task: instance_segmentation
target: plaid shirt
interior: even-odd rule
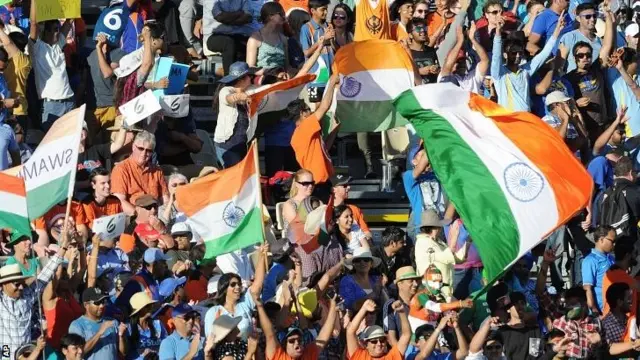
[[[627,322],[626,316],[622,318],[617,318],[611,311],[603,318],[602,323],[604,331],[604,338],[609,345],[614,344],[612,343],[622,342],[625,334]]]
[[[62,263],[63,258],[56,254],[47,264],[38,275],[36,280],[29,286],[24,288],[22,297],[15,299],[8,296],[0,290],[0,343],[9,347],[10,357],[2,356],[2,359],[14,359],[15,351],[21,346],[32,341],[31,331],[32,325],[32,316],[38,312],[37,301],[44,288],[51,280],[57,268]]]
[[[562,330],[566,334],[570,336],[572,340],[569,344],[566,353],[567,357],[582,359],[587,357],[592,354],[592,346],[586,338],[585,334],[591,332],[596,332],[601,333],[602,326],[597,318],[590,316],[578,321],[574,320],[567,320],[564,315],[560,318],[555,320],[553,323],[554,328]]]

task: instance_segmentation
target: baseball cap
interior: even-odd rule
[[[349,183],[352,179],[352,177],[347,175],[341,174],[336,174],[331,177],[331,182],[332,186],[339,186],[348,185]]]
[[[149,264],[153,263],[157,261],[165,261],[170,259],[170,257],[167,257],[160,249],[156,248],[150,248],[146,250],[145,250],[143,258],[146,263]]]
[[[625,28],[625,35],[631,37],[637,37],[640,32],[640,27],[636,22],[632,23]]]
[[[157,205],[157,201],[153,196],[148,194],[146,194],[139,196],[135,201],[135,206],[145,207],[151,205]]]
[[[99,288],[93,287],[84,290],[82,294],[82,301],[85,302],[96,302],[100,301],[109,297],[109,295],[102,292]]]
[[[559,91],[553,91],[546,96],[545,101],[545,106],[549,106],[556,103],[563,102],[570,100],[570,98],[566,96],[563,92]]]
[[[192,312],[197,312],[194,308],[186,304],[182,303],[181,303],[174,307],[173,308],[172,313],[172,317],[180,317]]]
[[[192,234],[192,231],[190,227],[187,223],[183,222],[179,222],[174,224],[171,228],[171,235],[174,236],[184,235],[188,234]]]
[[[104,275],[109,274],[115,271],[115,269],[110,267],[101,267],[97,269],[97,276],[98,278]]]
[[[159,293],[162,297],[166,297],[170,296],[174,292],[176,288],[186,283],[186,277],[182,277],[176,278],[171,277],[166,279],[162,281],[159,287]]]

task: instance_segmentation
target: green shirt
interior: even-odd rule
[[[22,273],[23,276],[35,276],[37,275],[36,271],[37,271],[38,260],[37,258],[33,258],[27,259],[29,265],[28,269],[24,267],[22,263],[18,262],[15,257],[16,256],[10,256],[6,261],[5,265],[18,264]]]
[[[471,324],[474,331],[478,331],[483,322],[490,314],[490,310],[486,301],[486,290],[482,295],[474,299],[473,303],[473,307],[469,309],[465,309],[461,312],[459,317],[461,324],[466,325]],[[471,294],[469,298],[473,298],[480,290]]]

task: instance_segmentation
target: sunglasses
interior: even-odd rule
[[[368,258],[357,258],[353,260],[353,263],[371,262],[372,260]]]
[[[489,345],[485,346],[485,349],[489,351],[497,351],[502,349],[502,345],[498,344],[491,344],[493,345]]]
[[[229,285],[229,287],[234,288],[242,285],[241,284],[240,282],[230,282]]]
[[[575,58],[579,59],[588,58],[592,58],[592,53],[590,52],[586,53],[577,53],[575,56]]]
[[[186,183],[174,183],[170,185],[172,186],[170,187],[176,187],[184,185],[186,185]]]
[[[487,14],[496,15],[498,15],[502,13],[502,10],[493,10],[495,11],[491,11],[487,12]]]
[[[507,54],[510,56],[514,56],[521,55],[521,56],[525,53],[522,51],[509,51]]]
[[[186,322],[197,319],[199,316],[198,314],[194,313],[188,313],[183,316],[179,316],[179,318],[183,319]]]
[[[142,208],[149,211],[153,209],[157,209],[158,207],[157,205],[153,204],[145,206],[142,207]]]
[[[315,182],[311,181],[297,181],[297,183],[304,187],[313,186],[315,185]]]
[[[17,281],[19,282],[12,282],[12,285],[17,289],[22,288],[26,288],[26,283],[22,281]]]
[[[299,338],[289,338],[288,340],[287,338],[287,343],[290,344],[294,344],[298,343],[299,344],[301,343],[301,339]]]
[[[379,339],[373,339],[368,341],[368,343],[375,345],[379,344],[385,344],[387,342],[386,339],[382,338],[377,338]]]
[[[138,146],[135,146],[138,151],[146,153],[153,153],[153,149],[150,149]]]
[[[108,300],[105,299],[101,299],[103,300],[95,301],[90,302],[95,306],[101,306],[106,305],[106,301]]]
[[[334,15],[333,18],[335,19],[342,20],[346,20],[347,18],[347,16],[345,15]]]
[[[415,26],[413,29],[414,32],[419,33],[426,33],[427,31],[427,27],[423,26]]]
[[[579,16],[586,20],[594,19],[597,16],[594,14],[583,14],[585,15],[581,15]]]
[[[414,11],[419,14],[423,14],[427,12],[426,10],[422,9],[418,9]]]

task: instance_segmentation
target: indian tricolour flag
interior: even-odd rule
[[[376,132],[406,125],[407,121],[394,110],[393,100],[404,91],[414,86],[414,75],[412,59],[399,42],[388,40],[368,40],[360,42],[354,42],[340,48],[335,57],[333,73],[340,73],[341,82],[335,93],[335,118],[341,125],[340,132]]]
[[[306,84],[314,80],[316,76],[312,74],[306,74],[288,80],[262,86],[245,92],[250,96],[249,112],[250,124],[247,133],[247,138],[252,139],[254,135],[257,124],[258,115],[285,110],[291,102],[299,98],[301,92]]]
[[[262,214],[261,207],[259,173],[257,169],[257,143],[253,141],[246,157],[239,163],[234,166],[206,176],[192,183],[178,188],[176,195],[176,199],[180,209],[189,218],[189,222],[192,227],[203,239],[206,247],[205,258],[209,259],[219,255],[231,252],[264,241]]]
[[[27,193],[27,202],[29,218],[32,220],[42,216],[56,204],[68,198],[73,194],[74,183],[77,165],[78,150],[84,119],[86,105],[82,105],[56,120],[27,162],[21,166],[6,170],[5,173],[20,177],[24,180]]]
[[[586,170],[570,151],[556,131],[533,114],[522,112],[511,112],[484,98],[463,90],[451,84],[421,85],[401,94],[394,102],[398,111],[412,123],[420,137],[424,140],[429,160],[446,193],[455,206],[479,251],[484,267],[485,277],[490,283],[519,258],[540,242],[555,229],[570,219],[587,205],[592,192],[593,182]]]
[[[30,226],[28,218],[27,207],[26,193],[24,181],[20,178],[5,174],[0,173],[0,228],[7,229],[19,234],[23,234],[29,236],[31,232]]]

